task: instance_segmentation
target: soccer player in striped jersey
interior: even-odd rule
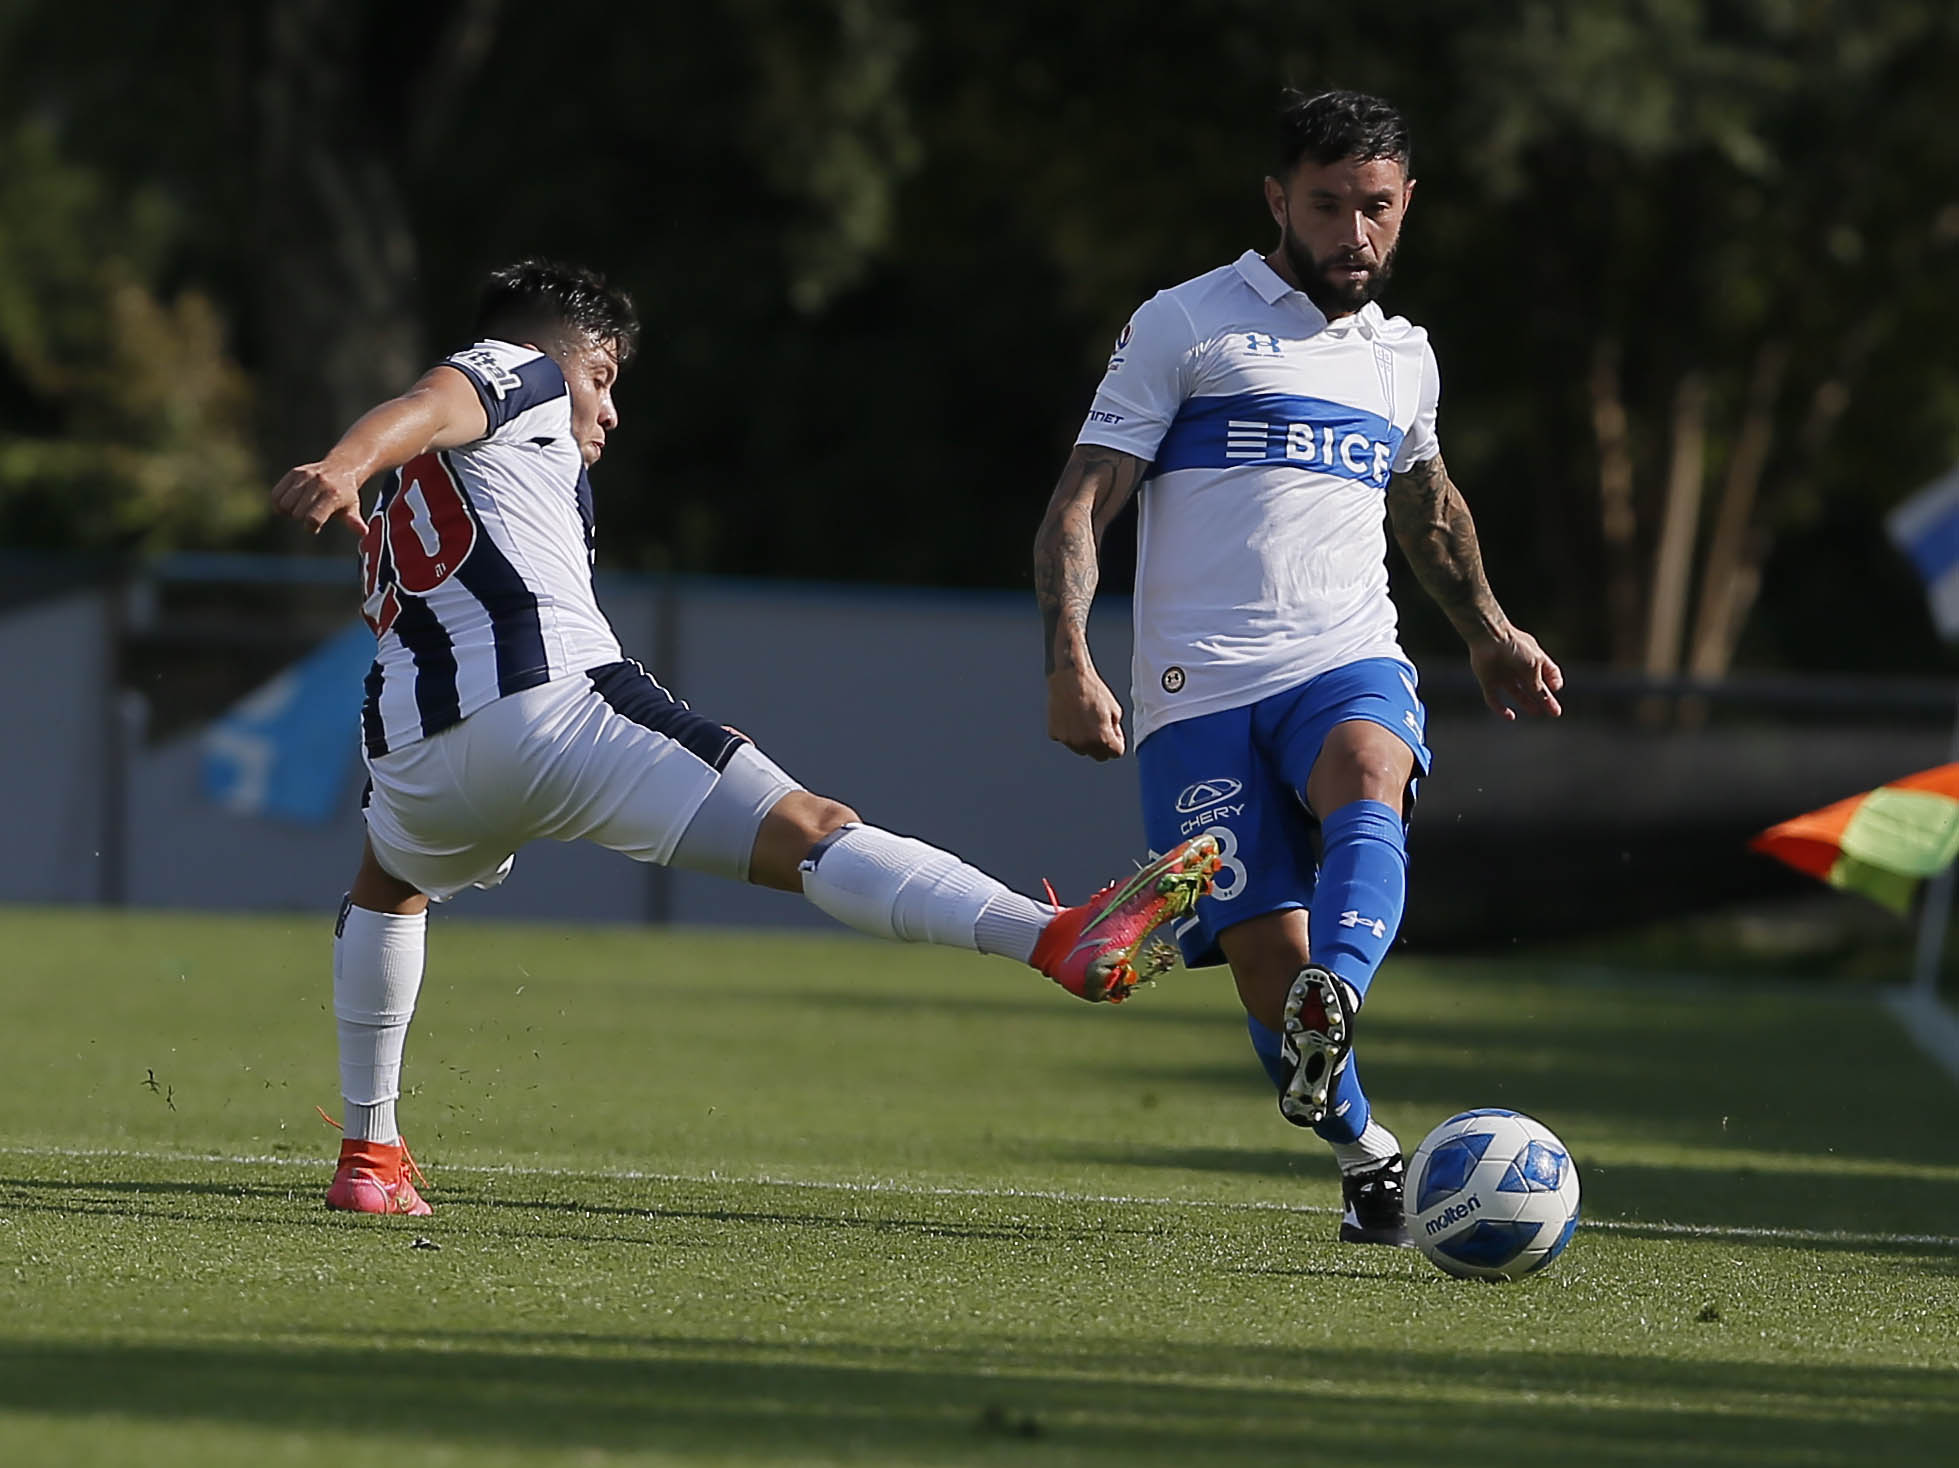
[[[378,640],[360,719],[370,784],[365,851],[336,926],[333,975],[346,1134],[327,1204],[349,1211],[426,1214],[395,1119],[402,1055],[422,976],[427,902],[502,881],[519,846],[533,839],[586,839],[636,858],[802,893],[821,910],[867,934],[978,950],[1025,962],[1083,999],[1118,1001],[1169,955],[1150,936],[1206,892],[1218,860],[1215,840],[1186,841],[1079,907],[1062,909],[1018,894],[945,851],[864,823],[850,807],[803,789],[743,736],[681,704],[622,652],[594,597],[591,468],[619,421],[613,385],[636,347],[639,327],[628,297],[585,269],[529,260],[493,274],[480,300],[476,342],[355,422],[322,461],[290,469],[273,490],[276,508],[318,531],[337,522],[360,537],[365,614]],[[362,484],[391,470],[370,516],[359,509]]]
[[[1559,714],[1560,671],[1533,638],[1510,622],[1489,590],[1470,513],[1443,464],[1436,433],[1439,374],[1424,331],[1376,306],[1414,188],[1405,125],[1388,103],[1356,93],[1289,94],[1281,115],[1278,169],[1263,185],[1278,244],[1155,295],[1125,325],[1036,541],[1035,576],[1046,623],[1049,734],[1076,752],[1102,760],[1125,752],[1121,707],[1096,671],[1084,636],[1102,532],[1131,496],[1140,493],[1132,690],[1146,832],[1160,850],[1205,830],[1221,840],[1223,865],[1215,888],[1176,929],[1188,964],[1230,963],[1255,1050],[1279,1093],[1281,1114],[1330,1142],[1343,1175],[1343,1240],[1406,1245],[1400,1145],[1369,1107],[1352,1054],[1355,1017],[1401,922],[1405,892],[1405,827],[1429,756],[1415,670],[1399,645],[1385,567],[1384,517],[1424,586],[1463,637],[1488,704],[1506,717]]]

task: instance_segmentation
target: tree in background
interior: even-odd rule
[[[502,0],[478,0],[411,8],[326,0],[267,0],[243,13],[253,18],[241,46],[254,60],[250,101],[250,231],[259,370],[267,405],[261,430],[270,461],[282,466],[315,458],[360,412],[414,379],[427,366],[428,335],[421,281],[421,229],[409,202],[416,192],[458,170],[479,188],[495,186],[485,175],[498,146],[498,133],[459,137],[456,120],[499,34]],[[497,87],[512,111],[507,126],[521,126],[527,88]]]
[[[1476,242],[1481,257],[1509,237],[1532,264],[1527,310],[1554,371],[1537,382],[1581,384],[1594,440],[1598,555],[1607,646],[1614,661],[1656,675],[1720,676],[1730,668],[1778,536],[1816,521],[1826,497],[1854,500],[1871,516],[1914,484],[1905,464],[1959,454],[1959,423],[1907,423],[1959,384],[1951,354],[1933,345],[1959,328],[1959,139],[1947,122],[1942,79],[1959,56],[1959,11],[1920,0],[1785,5],[1778,0],[1693,4],[1670,0],[1614,7],[1534,3],[1462,36],[1463,122],[1489,223]],[[1880,368],[1901,353],[1924,375],[1914,387]]]
[[[1875,528],[1881,508],[1959,457],[1959,131],[1946,126],[1945,78],[1959,67],[1959,14],[1937,0],[1442,1],[1355,14],[1278,0],[929,6],[918,0],[726,0],[671,17],[630,0],[562,0],[545,15],[484,0],[295,0],[141,8],[112,28],[52,0],[0,0],[0,139],[40,134],[50,170],[92,182],[89,207],[10,206],[0,237],[45,241],[0,289],[44,312],[46,272],[109,260],[155,307],[147,318],[103,284],[64,287],[71,341],[220,360],[226,320],[252,385],[262,463],[310,458],[357,411],[459,340],[480,272],[525,252],[590,260],[635,291],[648,323],[647,350],[621,389],[628,421],[599,474],[600,553],[606,565],[964,585],[1023,584],[1028,537],[1116,328],[1148,293],[1270,241],[1258,188],[1277,88],[1349,85],[1389,95],[1411,116],[1421,188],[1389,305],[1430,327],[1444,364],[1444,431],[1506,601],[1572,658],[1714,674],[1735,661],[1897,668],[1936,655],[1914,590]],[[5,409],[47,463],[93,452],[83,421],[116,399],[101,375],[29,387],[32,332],[9,326]],[[176,364],[149,374],[180,397],[156,422],[210,449],[214,493],[243,442],[238,376]],[[88,544],[130,535],[101,520],[50,520],[39,535]],[[280,541],[223,516],[157,535]],[[1414,597],[1404,603],[1410,646],[1444,645],[1446,631]],[[0,526],[50,499],[4,471]]]
[[[61,155],[51,128],[16,121],[0,139],[0,542],[52,548],[144,546],[223,542],[259,520],[261,491],[251,440],[249,380],[227,353],[221,317],[210,295],[196,288],[168,289],[161,282],[177,228],[171,207],[153,190],[118,199],[97,173]]]

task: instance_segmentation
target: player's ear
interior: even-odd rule
[[[1402,208],[1405,215],[1411,204],[1417,181],[1414,177],[1410,177],[1405,180],[1403,195]]]
[[[1275,177],[1268,176],[1264,179],[1263,188],[1269,212],[1275,223],[1283,230],[1286,225],[1286,197],[1284,185]]]

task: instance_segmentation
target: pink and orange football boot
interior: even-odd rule
[[[325,1198],[327,1208],[369,1214],[430,1215],[433,1209],[420,1197],[414,1182],[423,1178],[404,1142],[385,1143],[350,1139],[342,1141],[337,1170]]]
[[[1222,860],[1217,838],[1202,834],[1177,845],[1127,879],[1108,886],[1081,905],[1062,909],[1040,936],[1031,959],[1031,965],[1073,994],[1090,1002],[1122,1002],[1138,984],[1168,968],[1175,960],[1175,949],[1166,940],[1151,940],[1159,927],[1187,915],[1199,899],[1209,893]]]

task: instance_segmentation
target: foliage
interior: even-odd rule
[[[590,258],[633,288],[649,320],[649,350],[621,391],[626,420],[600,476],[603,555],[610,565],[960,584],[1024,583],[1028,538],[1114,331],[1141,297],[1270,240],[1259,193],[1271,103],[1281,84],[1362,86],[1397,99],[1413,123],[1420,189],[1389,305],[1430,327],[1444,367],[1444,445],[1477,511],[1499,594],[1566,657],[1715,671],[1731,662],[1917,667],[1936,655],[1917,594],[1877,529],[1880,511],[1959,456],[1959,366],[1944,345],[1959,326],[1959,131],[1948,126],[1947,78],[1959,63],[1959,12],[1934,0],[1441,0],[1356,14],[1271,0],[934,6],[915,0],[730,0],[694,9],[685,32],[628,0],[563,0],[551,20],[578,63],[543,58],[532,26],[499,0],[446,0],[408,12],[373,1],[275,0],[251,9],[191,0],[111,33],[50,0],[13,0],[0,124],[38,127],[111,213],[168,215],[165,242],[123,246],[131,281],[201,292],[239,332],[263,455],[272,465],[316,453],[351,413],[461,334],[475,276],[528,250]],[[1403,614],[1417,650],[1451,645],[1412,587]],[[45,223],[48,239],[128,237],[70,209]],[[106,339],[113,291],[82,293]],[[72,445],[81,418],[42,427]]]
[[[226,351],[222,322],[211,296],[192,287],[165,294],[158,282],[174,228],[169,206],[153,191],[115,199],[97,174],[62,157],[49,128],[25,122],[0,138],[0,421],[11,430],[0,441],[0,536],[15,544],[151,547],[230,536],[260,515],[258,476],[249,440],[249,382]]]
[[[1465,132],[1481,141],[1463,160],[1475,181],[1481,253],[1504,239],[1532,239],[1540,352],[1561,370],[1567,414],[1593,419],[1601,480],[1618,471],[1625,503],[1600,507],[1606,577],[1620,601],[1609,639],[1622,660],[1669,673],[1682,664],[1687,561],[1706,528],[1693,659],[1700,672],[1724,672],[1763,561],[1781,534],[1815,525],[1831,502],[1856,501],[1869,518],[1959,450],[1959,422],[1948,418],[1917,441],[1896,431],[1898,399],[1922,405],[1951,365],[1930,343],[1958,328],[1959,140],[1943,122],[1938,76],[1959,52],[1959,27],[1950,8],[1900,0],[1877,4],[1699,3],[1664,0],[1614,7],[1540,3],[1519,6],[1514,25],[1462,37]],[[1882,379],[1901,351],[1930,370],[1918,388]],[[1669,592],[1657,565],[1641,586],[1641,570],[1668,557],[1677,571]],[[1612,414],[1624,415],[1623,443],[1608,442]]]

